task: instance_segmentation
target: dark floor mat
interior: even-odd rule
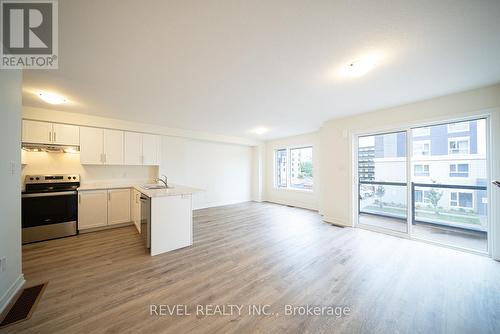
[[[9,311],[6,316],[0,324],[0,328],[22,321],[26,320],[30,318],[47,284],[46,282],[42,284],[38,285],[27,288],[25,288]]]

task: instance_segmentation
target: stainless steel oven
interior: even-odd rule
[[[77,195],[77,189],[80,183],[79,175],[28,175],[25,179],[25,189],[22,194],[22,235],[23,243],[27,243],[69,236],[77,234],[77,210],[78,206]]]

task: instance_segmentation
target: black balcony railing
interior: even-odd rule
[[[373,192],[372,196],[376,196],[376,186],[408,187],[408,184],[403,182],[394,182],[372,181],[360,180],[358,183],[358,212],[360,213],[377,216],[386,217],[394,219],[399,219],[403,221],[407,221],[406,192],[403,192],[402,205],[401,210],[405,209],[404,215],[391,214],[380,210],[380,212],[374,210],[365,212],[361,206],[361,201],[364,199],[363,194],[370,193],[364,189],[363,191],[362,187],[373,186]],[[410,183],[411,191],[411,220],[412,224],[420,223],[443,226],[448,224],[442,222],[434,221],[427,219],[425,221],[417,219],[417,213],[416,192],[417,188],[446,189],[468,190],[477,191],[486,191],[488,186],[457,185],[444,184],[414,183]],[[431,205],[425,202],[426,198],[422,191],[421,199],[423,204]],[[468,229],[465,224],[464,226],[458,228]],[[378,201],[382,201],[382,195]],[[457,203],[459,200],[457,197]]]

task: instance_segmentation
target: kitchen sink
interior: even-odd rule
[[[163,189],[172,189],[175,187],[171,186],[166,187],[165,185],[155,184],[145,184],[147,185],[142,185],[141,187],[148,190]]]

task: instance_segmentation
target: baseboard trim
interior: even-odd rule
[[[205,203],[201,204],[203,205],[197,206],[193,206],[193,210],[198,210],[203,209],[212,208],[229,205],[239,204],[248,202],[252,202],[252,199],[240,199],[242,200],[230,201],[213,202]]]
[[[117,228],[134,225],[134,223],[132,222],[128,222],[124,223],[109,225],[98,227],[91,228],[79,230],[79,234],[82,234],[95,232],[100,231]]]
[[[314,206],[310,205],[300,202],[292,201],[288,201],[272,200],[266,199],[264,202],[272,203],[286,206],[290,206],[299,208],[313,211],[318,212],[318,209]]]
[[[15,298],[21,290],[26,282],[23,274],[20,274],[16,281],[13,283],[0,299],[0,321],[3,319],[7,312],[6,312],[9,308],[9,307],[15,300]]]

